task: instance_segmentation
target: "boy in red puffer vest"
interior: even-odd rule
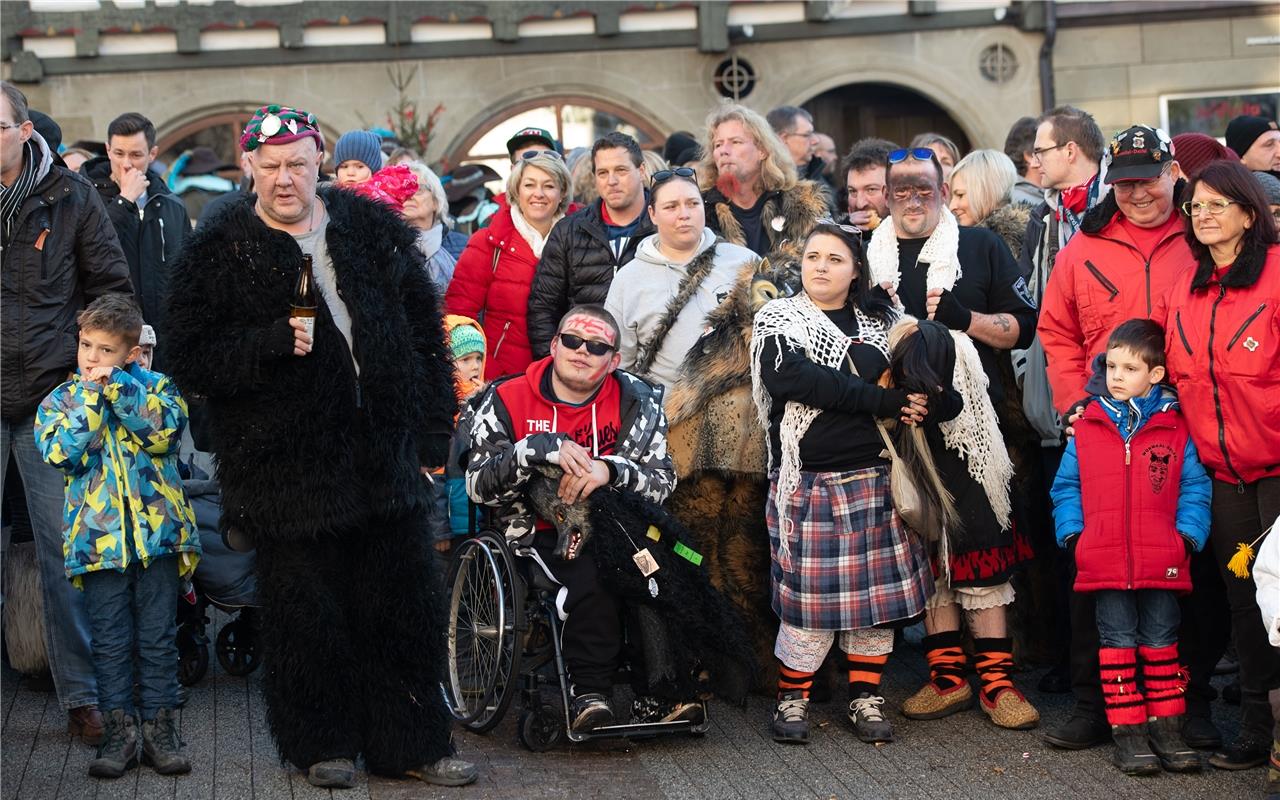
[[[1058,543],[1071,550],[1076,568],[1075,591],[1096,593],[1096,617],[1100,642],[1099,658],[1106,714],[1116,745],[1114,764],[1128,775],[1200,770],[1199,756],[1181,740],[1180,727],[1185,708],[1185,682],[1178,661],[1177,633],[1181,617],[1176,595],[1191,591],[1190,552],[1203,548],[1209,533],[1211,482],[1201,464],[1172,390],[1163,386],[1165,333],[1160,325],[1147,319],[1131,319],[1114,329],[1107,344],[1105,386],[1092,381],[1089,388],[1095,399],[1076,423],[1052,489]],[[1142,690],[1136,673],[1140,661],[1142,666]]]

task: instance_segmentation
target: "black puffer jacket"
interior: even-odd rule
[[[598,200],[589,206],[562,219],[549,234],[529,294],[527,326],[534,359],[546,356],[561,317],[573,306],[592,303],[604,304],[616,270],[633,260],[638,243],[655,230],[646,210],[641,212],[641,217],[620,256],[614,257],[601,211],[603,200]]]
[[[168,311],[171,371],[185,394],[208,397],[209,428],[222,488],[224,523],[247,532],[255,541],[281,544],[323,537],[348,537],[371,525],[426,510],[428,500],[419,468],[444,465],[457,401],[436,290],[427,277],[413,231],[384,207],[345,190],[320,189],[329,217],[325,238],[339,291],[351,316],[358,377],[346,341],[323,302],[318,309],[314,349],[304,357],[293,356],[293,336],[287,321],[291,294],[302,264],[302,252],[291,235],[268,227],[255,215],[252,195],[234,202],[192,235],[173,269]]]
[[[76,367],[77,332],[76,315],[93,299],[112,292],[132,293],[127,265],[114,230],[93,187],[86,180],[64,168],[53,165],[48,147],[36,132],[26,153],[40,158],[35,189],[18,210],[11,240],[3,249],[2,303],[0,307],[0,328],[3,332],[0,348],[0,404],[5,421],[18,421],[34,413],[40,401]]]
[[[163,299],[167,291],[170,268],[191,228],[185,205],[167,186],[162,176],[155,170],[148,170],[147,200],[141,216],[137,205],[121,196],[119,186],[111,178],[111,165],[108,157],[97,157],[82,165],[81,174],[90,180],[97,190],[110,218],[129,266],[130,276],[145,320],[157,330],[161,350],[166,347],[163,313]]]

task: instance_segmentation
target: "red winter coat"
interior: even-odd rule
[[[1180,482],[1189,432],[1176,411],[1158,411],[1125,443],[1116,426],[1099,403],[1091,403],[1075,426],[1076,451],[1079,467],[1084,527],[1075,550],[1077,570],[1076,591],[1159,589],[1186,592],[1191,590],[1188,551],[1176,527]]]
[[[1130,318],[1152,317],[1154,305],[1184,270],[1195,263],[1183,236],[1183,225],[1176,212],[1171,216],[1165,233],[1149,261],[1142,255],[1117,219],[1120,212],[1110,197],[1087,215],[1081,229],[1058,254],[1042,299],[1037,331],[1045,351],[1054,406],[1064,416],[1073,405],[1089,396],[1085,388],[1091,376],[1093,358],[1103,351],[1112,329]]]
[[[1220,283],[1221,271],[1201,290],[1191,290],[1194,271],[1182,275],[1165,298],[1166,357],[1169,377],[1175,384],[1195,443],[1203,462],[1218,481],[1252,483],[1261,478],[1280,476],[1280,244],[1268,247],[1258,279],[1249,287],[1224,288]]]
[[[527,312],[529,291],[538,261],[530,246],[513,225],[510,208],[504,204],[491,218],[489,226],[473,233],[459,260],[445,295],[445,312],[480,319],[486,339],[485,379],[522,372],[533,360],[527,332]]]

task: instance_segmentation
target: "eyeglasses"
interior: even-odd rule
[[[1198,216],[1206,210],[1213,216],[1218,216],[1224,213],[1229,206],[1236,204],[1236,201],[1221,199],[1215,199],[1208,201],[1189,201],[1182,204],[1181,209],[1186,216],[1194,218]]]
[[[784,138],[796,136],[805,138],[811,140],[816,139],[818,135],[816,129],[805,132],[795,131],[788,132],[781,134],[781,138]]]
[[[1032,149],[1031,154],[1033,158],[1039,159],[1044,153],[1064,147],[1071,142],[1068,141],[1063,143],[1045,147]]]
[[[820,226],[830,226],[835,227],[846,233],[854,236],[860,240],[864,232],[855,226],[840,223],[831,218],[821,218],[815,221],[815,227]]]
[[[564,156],[556,150],[527,150],[520,153],[520,159],[525,160],[530,160],[542,156],[548,156],[564,162]]]
[[[0,123],[0,131],[6,131],[12,129],[16,129],[21,128],[23,123],[14,124],[4,123]]]
[[[901,163],[909,158],[919,161],[930,161],[935,158],[935,154],[930,148],[905,148],[891,151],[887,158],[888,164],[894,164]]]
[[[651,188],[655,188],[659,185],[667,181],[677,177],[686,179],[696,184],[696,172],[693,168],[685,167],[678,167],[658,171],[653,174],[651,184]]]
[[[584,345],[588,353],[593,356],[602,356],[612,351],[614,347],[604,342],[588,340],[573,334],[567,333],[560,333],[558,336],[561,345],[571,351],[576,351]]]

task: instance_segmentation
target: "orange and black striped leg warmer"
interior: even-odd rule
[[[988,704],[994,704],[997,696],[1002,691],[1015,688],[1010,677],[1013,668],[1012,639],[1004,636],[1003,638],[974,638],[974,665],[981,682],[981,693]]]
[[[1137,680],[1136,650],[1132,648],[1099,648],[1100,675],[1107,719],[1110,725],[1140,725],[1146,722],[1146,707],[1143,695],[1138,689]]]
[[[786,694],[793,694],[798,691],[802,697],[809,698],[813,684],[815,672],[807,672],[794,670],[780,663],[778,690],[778,696],[780,700]]]
[[[863,692],[873,695],[879,695],[879,688],[885,664],[886,664],[890,654],[874,655],[860,655],[848,653],[846,657],[849,679],[849,696],[851,700],[856,698]]]
[[[1152,718],[1183,715],[1186,709],[1185,695],[1186,679],[1179,663],[1177,643],[1158,648],[1139,646],[1138,655],[1142,665],[1142,674],[1147,716]]]
[[[926,636],[921,640],[925,650],[930,672],[930,682],[940,690],[945,691],[959,687],[965,680],[964,672],[966,660],[962,645],[962,636],[960,631],[947,631]]]

